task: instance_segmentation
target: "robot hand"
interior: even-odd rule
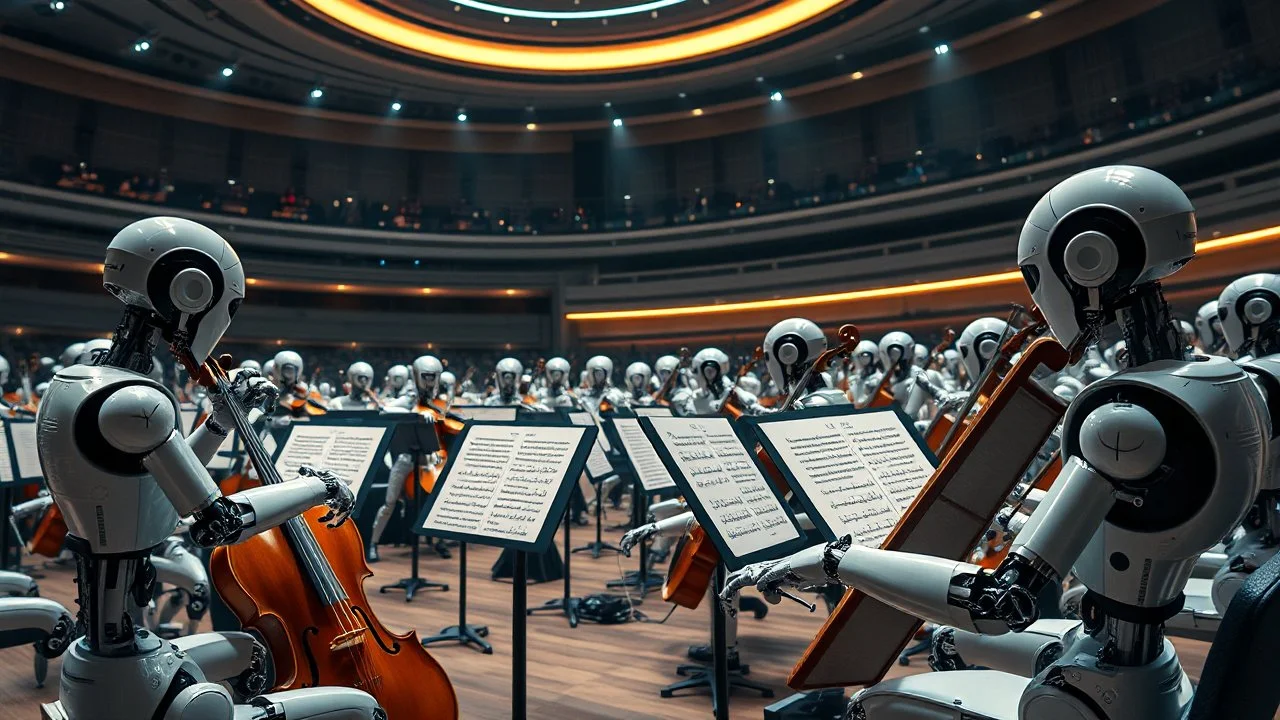
[[[651,522],[633,529],[624,534],[620,541],[620,548],[625,556],[630,557],[632,548],[656,534],[658,530],[658,526],[655,522]]]
[[[36,642],[35,647],[36,652],[46,659],[53,659],[61,656],[74,640],[82,634],[78,628],[76,620],[69,614],[64,611],[61,618],[55,623],[54,627],[45,638]]]
[[[719,597],[726,610],[733,615],[736,611],[736,597],[742,589],[754,585],[768,603],[778,604],[785,595],[783,588],[806,588],[840,581],[829,576],[824,569],[829,545],[817,545],[798,552],[786,558],[749,565],[729,575]]]
[[[955,629],[951,627],[939,627],[934,632],[931,641],[931,648],[928,663],[931,669],[937,672],[963,670],[971,668],[960,655],[955,643]]]
[[[343,479],[330,471],[317,469],[307,466],[301,466],[298,471],[299,476],[312,477],[322,481],[326,487],[326,497],[324,503],[331,510],[320,518],[320,522],[328,523],[331,528],[339,527],[346,522],[354,508],[355,502],[355,497]]]
[[[251,368],[242,368],[235,372],[229,388],[231,399],[221,393],[212,393],[210,397],[212,408],[211,418],[217,426],[210,428],[220,435],[226,436],[226,430],[235,425],[230,402],[234,401],[246,414],[254,408],[263,409],[274,404],[279,394],[279,389],[257,371]]]

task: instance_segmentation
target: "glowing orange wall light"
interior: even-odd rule
[[[414,24],[380,11],[357,0],[299,0],[319,14],[370,37],[412,51],[457,62],[517,70],[548,72],[585,72],[635,69],[688,60],[729,50],[768,38],[809,21],[843,4],[847,0],[783,0],[757,13],[695,32],[662,39],[597,46],[533,46],[482,40],[442,32]]]
[[[1022,282],[1021,271],[1009,271],[961,278],[809,296],[695,306],[567,313],[564,318],[571,321],[622,320],[674,317],[698,314],[730,313],[760,310],[790,308],[814,305],[916,295],[941,291],[959,290]],[[1208,240],[1197,243],[1196,252],[1200,255],[1249,244],[1280,239],[1280,225],[1267,228]]]

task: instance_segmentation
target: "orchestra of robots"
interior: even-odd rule
[[[42,479],[5,509],[32,559],[75,568],[76,608],[40,596],[35,578],[0,570],[0,640],[11,654],[34,653],[38,683],[49,659],[61,657],[57,699],[46,716],[74,720],[402,720],[465,717],[445,671],[414,636],[392,635],[366,606],[360,586],[407,497],[435,505],[467,434],[493,408],[515,408],[517,416],[585,414],[611,458],[625,452],[610,424],[637,415],[670,474],[682,475],[682,460],[656,439],[662,415],[731,426],[757,438],[738,450],[778,494],[780,520],[755,522],[762,533],[799,528],[794,540],[745,548],[744,531],[725,531],[694,482],[652,493],[631,463],[619,462],[589,503],[577,495],[567,511],[574,517],[618,494],[644,503],[618,550],[670,560],[662,599],[691,608],[705,600],[725,621],[712,638],[689,637],[691,659],[740,667],[734,616],[788,599],[856,619],[853,598],[869,598],[908,619],[912,632],[889,639],[888,658],[919,642],[932,671],[887,680],[874,673],[845,696],[839,712],[847,719],[1158,720],[1188,717],[1199,694],[1169,636],[1213,642],[1235,599],[1274,555],[1280,528],[1280,275],[1245,272],[1188,318],[1173,315],[1160,283],[1194,260],[1197,236],[1194,205],[1174,182],[1144,167],[1107,165],[1066,178],[1033,206],[1011,251],[1034,304],[918,339],[903,330],[863,338],[855,310],[839,330],[795,316],[768,328],[754,357],[673,345],[661,357],[591,357],[577,368],[566,357],[502,359],[493,367],[465,367],[429,353],[383,369],[357,359],[333,383],[317,381],[299,353],[285,348],[270,358],[230,360],[218,347],[242,303],[255,301],[235,249],[214,231],[189,220],[158,216],[127,225],[106,246],[102,288],[120,302],[120,319],[111,336],[48,351],[48,359],[0,358],[6,422],[32,424]],[[332,466],[280,467],[267,445],[274,432],[344,415],[419,417],[439,447],[388,450],[371,528],[355,530],[360,480]],[[767,426],[810,418],[845,418],[862,433],[823,455],[825,481],[817,485]],[[925,515],[955,501],[964,476],[1003,500],[980,514],[977,538],[922,538]],[[814,487],[847,491],[894,437],[919,447],[914,466],[869,482],[863,499],[822,505]],[[984,434],[1026,431],[1031,452],[982,473]],[[837,622],[827,622],[799,665],[811,669],[840,642]],[[1044,437],[1020,416],[1019,392],[1051,410]],[[209,631],[208,608],[221,599],[243,628]],[[229,446],[244,459],[233,474],[211,468]],[[758,503],[726,497],[713,506],[740,505],[750,519]],[[449,542],[432,536],[429,547],[448,554]]]

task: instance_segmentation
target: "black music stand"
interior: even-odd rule
[[[43,480],[43,473],[40,467],[23,467],[17,445],[18,441],[32,444],[27,453],[22,455],[30,460],[36,440],[35,418],[0,418],[0,463],[4,463],[0,470],[0,512],[4,513],[3,521],[6,527],[0,530],[0,569],[15,569],[21,571],[22,543],[21,537],[17,536],[17,542],[12,542],[11,529],[16,535],[16,529],[9,520],[13,501],[13,487],[39,483]]]
[[[595,516],[595,540],[584,545],[574,548],[570,552],[566,547],[566,569],[568,564],[567,557],[569,553],[591,552],[593,559],[598,559],[604,551],[610,551],[621,554],[621,548],[602,540],[603,502],[602,487],[608,476],[597,478],[589,478],[595,490],[596,503]]]
[[[606,582],[607,588],[636,588],[644,597],[650,590],[661,587],[664,583],[664,578],[660,575],[652,573],[650,543],[646,541],[639,544],[638,558],[639,566],[637,570],[629,571],[620,578]],[[648,494],[643,490],[642,483],[638,480],[633,480],[632,523],[634,527],[638,527],[645,522],[648,511]]]
[[[539,606],[526,609],[526,615],[547,612],[556,612],[563,613],[567,619],[570,628],[576,628],[579,623],[578,610],[583,599],[572,596],[571,587],[570,557],[576,550],[570,550],[570,537],[571,515],[570,510],[566,508],[563,525],[564,565],[563,590],[562,597],[549,600]]]
[[[421,470],[421,461],[423,454],[438,451],[439,442],[433,425],[423,422],[422,417],[415,413],[407,416],[416,419],[402,421],[398,424],[389,449],[393,456],[408,451],[413,459],[412,481],[414,485],[412,516],[417,517],[421,511],[421,497],[425,491],[418,483]],[[420,576],[420,549],[419,534],[414,532],[411,542],[411,576],[378,588],[381,594],[397,590],[405,592],[405,602],[411,602],[419,590],[430,589],[449,590],[448,584],[426,580]]]
[[[484,654],[493,654],[492,645],[483,639],[490,634],[487,626],[467,624],[467,575],[468,571],[467,560],[467,542],[459,542],[459,617],[457,625],[445,627],[437,634],[421,640],[423,647],[442,642],[455,642],[465,646],[474,645]]]

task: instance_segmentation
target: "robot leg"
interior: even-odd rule
[[[156,571],[158,581],[181,589],[185,596],[188,621],[185,631],[188,635],[195,631],[196,627],[207,611],[210,599],[210,585],[204,565],[196,555],[187,550],[180,540],[172,537],[166,544],[162,556],[153,556],[152,563]],[[170,621],[177,609],[179,599],[175,596],[170,598],[160,615],[161,623]]]
[[[270,718],[286,718],[290,720],[306,720],[312,718],[327,720],[386,720],[386,714],[371,695],[359,690],[341,687],[320,687],[272,693],[254,698],[249,705],[236,708],[235,720],[264,720]],[[251,708],[260,714],[242,714],[244,708]],[[188,720],[184,715],[181,720]]]
[[[851,699],[845,714],[845,720],[1018,720],[1020,699],[1029,682],[1028,678],[991,670],[932,673],[903,677],[881,682],[858,692]]]
[[[18,572],[0,570],[0,595],[11,596],[38,596],[38,589],[36,581],[29,576]]]
[[[974,667],[987,668],[1032,678],[1062,655],[1064,637],[1080,625],[1080,621],[1064,620],[1039,620],[1022,632],[995,636],[972,633],[946,626],[940,627],[935,631],[929,662],[933,669],[941,671],[955,671]]]
[[[33,669],[37,688],[43,687],[48,671],[48,660],[60,656],[74,639],[76,628],[75,620],[62,605],[52,600],[35,597],[0,597],[0,649],[29,644],[34,644]]]
[[[216,681],[226,681],[241,697],[252,698],[268,688],[267,656],[265,647],[258,643],[252,635],[242,632],[209,632],[179,638],[172,641],[173,648],[189,657],[200,669],[209,680]]]
[[[390,471],[383,505],[378,508],[371,531],[367,549],[367,560],[374,563],[380,559],[377,547],[394,510],[401,497],[405,482],[413,468],[412,458],[408,453],[402,453],[396,459]]]

